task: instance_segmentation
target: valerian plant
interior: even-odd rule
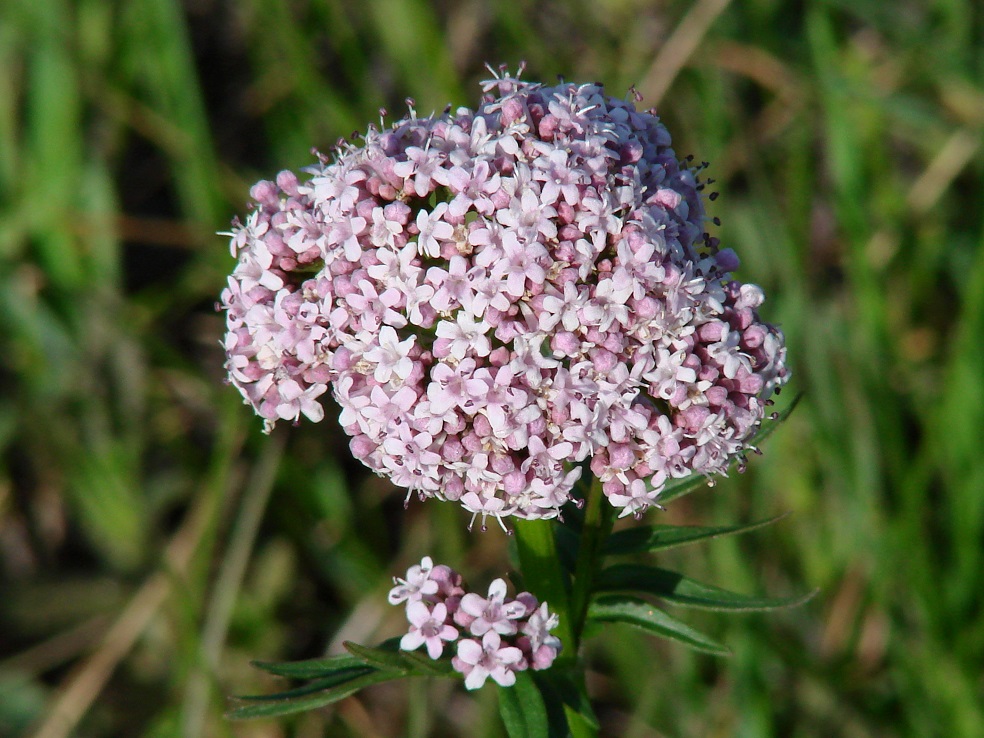
[[[768,609],[800,601],[739,595],[651,566],[604,563],[608,556],[648,552],[753,529],[760,524],[714,528],[657,526],[612,531],[614,519],[643,513],[745,462],[763,433],[771,399],[788,380],[783,334],[758,316],[763,291],[732,279],[739,258],[706,232],[701,167],[678,158],[656,113],[607,95],[599,84],[538,85],[501,72],[484,84],[480,107],[418,117],[411,100],[408,117],[337,146],[302,178],[288,171],[252,187],[253,209],[229,234],[237,264],[221,297],[228,324],[225,345],[229,377],[270,430],[277,421],[322,420],[321,397],[331,390],[354,456],[414,497],[458,502],[485,530],[490,519],[515,536],[523,592],[509,600],[504,580],[493,581],[486,597],[465,590],[461,574],[427,558],[397,581],[389,600],[406,608],[409,632],[374,648],[348,643],[348,656],[260,667],[307,683],[234,710],[233,717],[281,714],[330,704],[376,682],[413,675],[463,677],[469,690],[495,680],[509,735],[593,735],[597,731],[577,657],[584,628],[591,622],[624,622],[713,654],[725,648],[654,606],[649,598],[721,610]]]

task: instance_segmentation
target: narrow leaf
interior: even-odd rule
[[[548,719],[548,738],[580,738],[584,736],[597,736],[599,725],[587,695],[577,687],[569,675],[562,671],[549,670],[535,673],[533,677],[539,687],[545,703]]]
[[[300,679],[314,679],[328,676],[339,671],[365,667],[365,662],[349,654],[324,658],[287,662],[268,662],[256,661],[250,662],[254,667],[276,675]]]
[[[348,697],[366,687],[402,676],[391,672],[380,672],[376,671],[360,678],[306,697],[258,703],[236,708],[227,713],[228,719],[239,720],[280,716],[320,708]]]
[[[674,480],[666,485],[657,497],[657,503],[662,504],[694,491],[699,487],[707,485],[708,478],[701,474],[695,473],[681,479]]]
[[[589,608],[588,619],[598,622],[625,623],[637,627],[657,636],[677,641],[693,649],[717,655],[730,655],[729,650],[709,637],[672,617],[649,603],[636,597],[624,596],[607,596],[595,600]]]
[[[510,738],[540,738],[548,734],[548,720],[546,707],[538,686],[530,674],[526,672],[521,672],[516,675],[516,683],[510,687],[499,687],[498,693],[500,713]]]
[[[288,700],[339,686],[378,671],[372,667],[361,665],[357,668],[337,671],[329,676],[311,681],[292,689],[277,693],[265,695],[250,695],[236,696],[237,700],[256,702],[263,702]]]
[[[410,668],[407,663],[402,652],[398,651],[398,640],[392,639],[376,647],[369,647],[346,641],[343,645],[350,653],[364,663],[381,669],[405,672]]]
[[[408,668],[412,669],[411,673],[415,675],[426,676],[450,676],[455,675],[450,659],[446,658],[433,660],[423,653],[414,651],[415,652],[401,652],[401,655]]]
[[[799,605],[810,599],[815,593],[791,597],[767,597],[739,594],[711,585],[704,584],[669,570],[637,564],[619,564],[607,568],[600,573],[595,588],[596,592],[627,591],[650,594],[678,605],[704,609],[734,611],[754,611],[769,610]]]
[[[658,551],[724,536],[745,533],[764,527],[785,518],[789,513],[784,513],[774,517],[753,523],[728,526],[684,526],[662,525],[645,526],[625,529],[611,534],[603,550],[604,555],[622,555]]]

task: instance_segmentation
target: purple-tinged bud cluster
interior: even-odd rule
[[[478,689],[490,677],[502,686],[514,685],[516,672],[528,669],[541,670],[550,667],[561,649],[561,642],[549,632],[558,625],[558,617],[550,612],[546,603],[541,604],[528,592],[519,593],[515,599],[508,599],[505,580],[495,579],[490,586],[487,597],[467,592],[459,574],[446,565],[434,565],[431,557],[424,557],[420,564],[410,567],[404,579],[395,578],[388,599],[394,605],[406,603],[406,615],[411,627],[400,643],[400,649],[412,651],[424,645],[430,658],[440,659],[446,645],[456,642],[456,654],[452,659],[453,668],[464,675],[467,689]]]
[[[221,298],[229,322],[225,343],[230,378],[270,428],[278,420],[323,419],[320,397],[331,387],[353,453],[370,468],[420,496],[458,501],[475,516],[551,518],[567,503],[586,459],[621,515],[639,515],[654,503],[668,478],[720,473],[744,454],[773,394],[787,379],[783,334],[758,318],[762,290],[729,279],[739,260],[706,233],[697,172],[675,156],[666,130],[655,115],[606,95],[598,84],[543,86],[505,76],[485,83],[481,106],[418,119],[415,112],[382,131],[371,128],[358,145],[340,142],[334,160],[322,159],[304,183],[288,171],[252,187],[254,209],[231,233],[231,250],[239,261]]]

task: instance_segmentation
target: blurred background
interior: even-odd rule
[[[388,580],[426,552],[456,565],[479,587],[509,569],[507,540],[499,530],[468,534],[466,512],[436,502],[403,510],[403,496],[355,465],[333,419],[261,436],[261,424],[223,380],[217,297],[233,264],[222,232],[245,207],[252,181],[313,163],[311,152],[378,120],[380,106],[399,118],[411,96],[421,112],[477,103],[485,63],[528,64],[526,79],[600,81],[620,97],[634,84],[669,126],[677,152],[706,160],[721,196],[710,208],[723,222],[714,232],[744,259],[738,277],[766,288],[763,316],[785,329],[794,379],[783,401],[802,391],[805,399],[744,474],[675,502],[648,522],[722,524],[793,513],[773,527],[663,557],[693,577],[746,592],[819,593],[804,607],[768,614],[675,613],[730,645],[735,655],[719,660],[613,627],[590,650],[590,684],[606,736],[916,736],[984,736],[984,104],[984,6],[967,0],[744,1],[546,0],[7,0],[0,5],[0,736],[501,736],[493,689],[470,695],[449,682],[382,685],[323,712],[278,721],[227,723],[227,695],[274,691],[284,685],[250,667],[248,661],[306,658],[337,651],[345,638],[374,643],[402,632],[402,614],[384,603]]]

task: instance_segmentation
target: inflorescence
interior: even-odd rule
[[[446,565],[434,565],[431,557],[424,557],[420,564],[410,567],[404,579],[395,578],[388,600],[393,605],[405,603],[409,632],[401,638],[400,649],[411,651],[424,646],[429,657],[436,660],[442,656],[446,645],[456,642],[456,654],[451,661],[453,669],[464,675],[467,689],[478,689],[490,677],[502,687],[515,684],[516,673],[527,669],[540,670],[551,667],[561,648],[561,642],[549,632],[558,625],[558,617],[528,591],[508,600],[505,580],[497,579],[490,584],[487,597],[465,591],[461,575]]]
[[[607,96],[597,84],[544,86],[503,75],[484,83],[481,106],[419,118],[415,111],[386,129],[371,128],[358,143],[339,142],[334,159],[322,157],[303,182],[290,171],[252,187],[253,210],[229,235],[237,265],[221,297],[229,325],[225,341],[228,375],[270,429],[277,420],[323,419],[321,397],[331,388],[355,457],[418,497],[456,500],[475,516],[552,518],[569,499],[585,462],[600,479],[607,498],[624,515],[639,515],[654,503],[669,478],[723,473],[734,459],[741,460],[773,394],[787,380],[783,335],[756,314],[764,296],[758,287],[730,279],[739,259],[705,232],[698,169],[674,155],[669,134],[652,111],[637,111],[632,103]]]

